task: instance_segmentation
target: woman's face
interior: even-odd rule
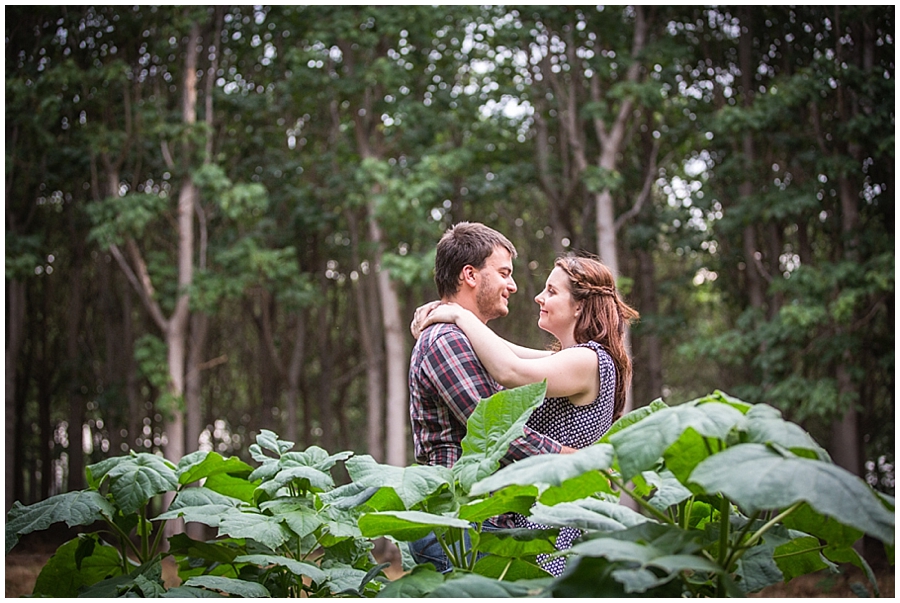
[[[578,304],[572,298],[569,279],[566,273],[559,267],[555,267],[548,277],[545,287],[535,298],[536,303],[540,306],[539,327],[555,336],[562,342],[573,337]]]

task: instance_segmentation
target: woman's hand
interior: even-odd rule
[[[424,322],[427,315],[435,308],[441,304],[440,299],[435,301],[429,302],[417,308],[414,314],[414,318],[410,324],[410,331],[414,339],[418,339],[423,329],[427,326]]]
[[[433,307],[424,318],[421,328],[423,329],[433,324],[440,323],[456,323],[463,313],[468,312],[466,309],[453,302],[439,304]]]

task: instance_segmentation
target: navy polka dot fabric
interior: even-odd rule
[[[527,423],[529,427],[542,434],[550,437],[567,446],[581,448],[594,444],[606,433],[612,423],[616,382],[616,370],[612,358],[601,345],[593,341],[577,345],[577,347],[589,347],[597,353],[600,378],[600,391],[598,397],[590,404],[579,406],[572,405],[566,397],[546,398],[543,404],[536,408]],[[581,532],[574,528],[562,527],[556,542],[556,549],[561,550],[568,549]],[[561,575],[565,568],[565,558],[548,560],[549,555],[539,555],[538,560],[543,568],[555,576]],[[546,529],[550,526],[532,523],[521,515],[515,515],[516,528]]]

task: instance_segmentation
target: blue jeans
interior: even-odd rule
[[[409,543],[410,552],[417,564],[432,563],[438,572],[447,573],[452,570],[452,565],[433,531],[426,536]],[[467,529],[463,534],[464,550],[469,550],[471,546],[471,540]],[[461,558],[460,541],[447,545],[452,547],[457,556]],[[485,521],[483,525],[483,531],[489,531],[499,529]],[[486,553],[478,553],[476,560],[484,557]]]

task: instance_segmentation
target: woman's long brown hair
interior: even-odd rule
[[[583,343],[592,340],[602,345],[613,359],[617,372],[613,420],[618,419],[623,413],[626,395],[632,379],[632,365],[625,342],[625,330],[627,325],[639,318],[639,313],[624,302],[617,291],[613,274],[598,258],[570,255],[558,259],[554,264],[568,274],[572,298],[582,306],[576,321],[574,335],[576,342]]]

